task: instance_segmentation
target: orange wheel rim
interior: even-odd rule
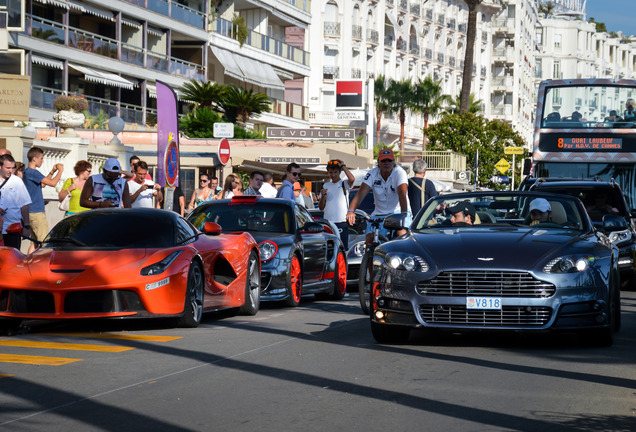
[[[339,253],[337,257],[337,277],[338,289],[342,295],[346,292],[347,271],[345,258],[343,253]]]
[[[302,285],[300,273],[300,266],[298,261],[298,257],[293,256],[290,268],[291,286],[292,295],[295,301],[299,303],[301,296],[301,287]]]

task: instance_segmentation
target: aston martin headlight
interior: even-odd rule
[[[362,257],[365,253],[366,247],[365,241],[362,241],[357,243],[352,247],[350,249],[351,253],[356,256]]]
[[[394,269],[413,272],[426,272],[430,269],[428,263],[422,258],[418,256],[405,253],[395,252],[386,253],[385,260],[386,265]]]
[[[265,262],[269,260],[275,256],[277,252],[278,248],[276,243],[269,241],[264,241],[258,245],[261,257],[261,261]]]
[[[573,273],[586,271],[589,267],[595,261],[595,257],[591,256],[566,256],[564,257],[560,257],[552,260],[543,268],[544,272],[553,274],[556,273]]]
[[[632,234],[630,230],[622,230],[620,231],[616,231],[609,233],[608,237],[610,241],[614,244],[618,245],[631,240],[632,236]]]
[[[162,273],[183,251],[182,250],[178,250],[173,252],[166,257],[160,261],[151,265],[142,268],[140,274],[144,276],[148,276],[155,275]]]

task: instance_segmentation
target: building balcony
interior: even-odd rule
[[[426,9],[424,17],[429,21],[432,22],[433,20],[433,15],[434,17],[433,10],[431,9]]]
[[[340,37],[341,32],[340,27],[340,23],[336,22],[324,22],[323,27],[323,32],[324,36],[329,37]]]
[[[358,25],[352,25],[352,38],[356,40],[361,40],[362,38],[362,26]]]
[[[386,7],[391,9],[395,7],[395,1],[397,0],[386,0],[385,3]]]
[[[504,18],[502,19],[498,19],[494,21],[492,26],[494,33],[498,34],[502,34],[510,37],[515,35],[515,20],[512,18]]]
[[[450,151],[420,151],[404,150],[399,157],[400,162],[412,162],[417,159],[422,159],[427,162],[427,171],[466,171],[466,155]]]
[[[409,54],[412,56],[419,57],[420,53],[420,47],[416,45],[411,45],[409,48]]]
[[[501,48],[493,50],[493,55],[492,59],[494,64],[495,63],[514,64],[514,53],[512,48]]]
[[[257,49],[264,51],[275,56],[280,57],[305,66],[309,66],[310,62],[310,53],[301,49],[288,44],[284,42],[251,30],[248,34],[248,38],[245,44]],[[229,21],[218,17],[211,26],[213,32],[232,39],[236,39],[236,33],[234,29],[234,25]]]
[[[437,15],[435,23],[435,24],[441,27],[444,27],[445,25],[445,15],[441,14]]]
[[[421,8],[420,4],[415,3],[411,3],[410,8],[410,13],[413,15],[417,17],[419,17],[421,12]]]
[[[284,101],[279,100],[275,99],[271,99],[271,105],[272,113],[281,115],[299,120],[308,121],[308,107],[303,106]]]
[[[400,13],[404,14],[408,13],[409,7],[409,5],[408,0],[398,0],[398,9]]]
[[[361,69],[356,68],[352,68],[351,71],[351,78],[354,79],[361,79],[362,77],[362,73]]]
[[[379,45],[379,32],[376,30],[372,29],[368,29],[367,32],[367,42],[374,45]]]
[[[204,12],[182,3],[189,3],[187,0],[178,2],[174,0],[122,0],[153,12],[201,29],[205,29],[206,16]],[[204,7],[202,2],[191,2],[190,6],[196,6],[200,9]]]
[[[323,79],[328,80],[340,79],[340,68],[336,66],[323,66]]]
[[[451,30],[455,30],[456,28],[456,23],[455,19],[449,19],[446,23],[446,27]]]
[[[407,43],[404,39],[400,38],[399,38],[396,43],[397,50],[403,53],[406,53],[407,49]]]

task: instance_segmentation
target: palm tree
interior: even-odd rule
[[[202,82],[192,79],[181,86],[180,90],[184,98],[184,99],[195,102],[195,107],[209,108],[211,109],[218,110],[220,101],[222,100],[225,92],[225,86],[221,84],[209,82]]]
[[[386,99],[391,112],[397,112],[399,116],[400,126],[400,151],[404,153],[404,134],[405,116],[406,110],[412,106],[413,96],[413,86],[410,79],[403,79],[398,81],[391,79],[387,91]]]
[[[424,119],[422,151],[426,151],[427,139],[426,133],[430,116],[436,117],[442,110],[445,103],[449,100],[448,96],[443,94],[442,85],[442,81],[434,81],[433,77],[428,76],[423,80],[419,80],[414,87],[414,98],[412,108],[414,111],[422,114]]]
[[[443,114],[447,115],[452,114],[456,114],[460,113],[461,95],[461,90],[459,94],[454,99],[449,97],[448,100],[448,106],[443,110]],[[482,100],[475,100],[475,95],[471,94],[469,97],[469,102],[468,107],[466,111],[475,114],[480,113]]]
[[[481,4],[483,0],[464,0],[468,7],[468,16],[467,31],[466,48],[462,78],[462,89],[461,89],[463,97],[460,104],[460,111],[463,112],[468,111],[469,99],[471,92],[472,72],[474,59],[474,47],[476,38],[477,16],[477,7]]]
[[[555,8],[555,3],[552,1],[549,1],[545,2],[539,2],[538,6],[538,10],[539,14],[543,14],[544,17],[548,17],[554,14]]]
[[[386,82],[383,75],[379,75],[374,82],[374,98],[376,117],[376,146],[380,141],[380,134],[381,122],[382,116],[384,112],[389,112],[390,107],[388,105],[386,99]]]
[[[251,116],[255,117],[262,113],[271,111],[271,102],[269,97],[265,94],[245,89],[231,84],[226,86],[226,91],[220,105],[223,110],[228,121],[238,124],[244,128]]]

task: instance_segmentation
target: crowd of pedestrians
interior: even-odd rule
[[[352,224],[353,212],[367,193],[373,189],[375,205],[374,216],[401,212],[409,219],[418,212],[424,202],[437,195],[433,182],[424,178],[426,162],[417,159],[413,165],[414,177],[408,179],[405,171],[394,162],[393,151],[384,149],[379,153],[378,166],[367,174],[354,201],[349,200],[349,192],[355,181],[354,175],[340,159],[330,160],[327,165],[328,181],[324,183],[318,198],[300,182],[301,166],[291,162],[287,167],[280,187],[275,187],[273,174],[255,171],[250,174],[248,186],[242,191],[242,179],[236,174],[228,174],[221,188],[217,177],[202,172],[199,178],[199,186],[193,191],[188,203],[180,186],[167,190],[152,181],[147,163],[134,156],[129,159],[130,170],[124,170],[116,158],[107,159],[98,173],[93,173],[91,162],[79,160],[73,168],[75,176],[65,180],[58,194],[60,205],[66,216],[97,208],[164,208],[182,215],[207,201],[231,198],[238,195],[255,195],[267,198],[280,198],[292,200],[309,209],[317,207],[324,212],[324,217],[334,223],[338,229],[343,243],[348,248],[348,224]],[[27,152],[28,166],[15,161],[8,149],[0,149],[0,226],[4,245],[21,248],[21,236],[14,232],[7,233],[7,226],[21,222],[24,235],[42,242],[48,232],[43,191],[45,187],[56,187],[61,179],[64,167],[61,163],[55,164],[46,176],[38,170],[43,165],[44,151],[34,146]],[[30,244],[29,253],[34,249],[34,243]]]

